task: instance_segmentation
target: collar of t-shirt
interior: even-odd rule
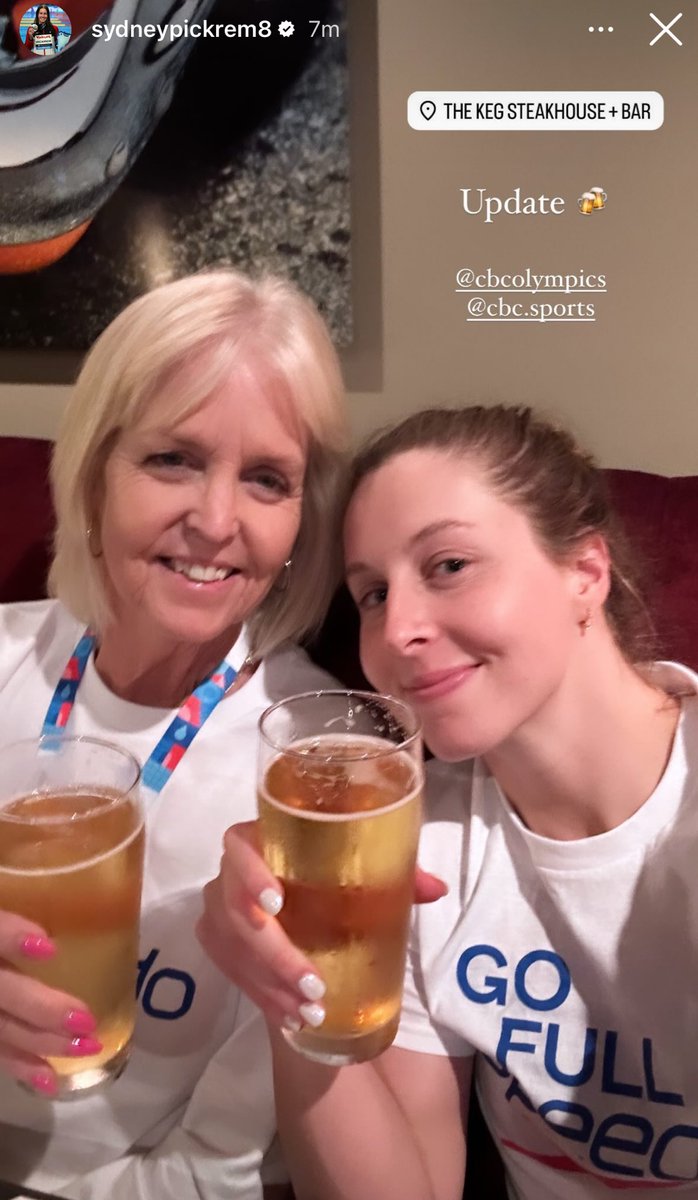
[[[688,746],[698,746],[698,674],[686,667],[676,663],[656,663],[646,671],[652,682],[669,691],[676,690],[683,694],[681,711],[667,765],[654,791],[635,813],[620,825],[602,834],[572,841],[562,841],[541,836],[530,831],[520,819],[481,760],[476,761],[473,785],[473,800],[476,807],[478,795],[483,806],[499,804],[503,819],[526,845],[534,865],[539,868],[557,871],[577,871],[600,867],[644,851],[660,837],[663,830],[672,825],[682,807],[690,801],[688,790],[698,791],[698,779],[689,772]]]
[[[177,709],[143,705],[123,699],[110,690],[100,676],[95,664],[94,655],[90,654],[78,692],[79,699],[83,701],[98,724],[103,725],[116,733],[136,734],[150,730],[154,730],[170,720]],[[224,658],[238,674],[249,652],[249,641],[247,631],[244,626],[235,642]]]

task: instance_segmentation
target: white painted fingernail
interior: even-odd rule
[[[293,1033],[297,1033],[301,1031],[302,1025],[301,1021],[288,1014],[284,1016],[283,1023],[284,1028]]]
[[[315,1003],[306,1003],[299,1006],[299,1011],[305,1023],[315,1028],[320,1026],[324,1022],[326,1014],[323,1006]]]
[[[281,894],[272,887],[266,887],[259,895],[258,900],[258,904],[267,915],[272,916],[277,916],[283,907],[283,898]]]
[[[316,974],[308,972],[301,977],[298,983],[298,987],[303,996],[310,1001],[318,1001],[324,997],[326,990],[326,985]]]

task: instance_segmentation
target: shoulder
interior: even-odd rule
[[[683,735],[687,750],[687,775],[694,789],[698,783],[698,772],[693,765],[695,750],[698,745],[698,672],[682,664],[670,663],[657,663],[655,667],[659,683],[670,695],[674,695],[681,704]]]
[[[660,661],[639,666],[639,670],[649,682],[665,690],[668,694],[684,697],[698,697],[698,672],[683,664],[669,661]]]
[[[0,687],[4,686],[25,661],[30,660],[34,666],[49,654],[56,653],[66,659],[83,627],[82,623],[72,616],[58,600],[43,600],[0,605]]]
[[[297,693],[342,687],[334,677],[314,664],[303,649],[294,645],[287,645],[266,656],[260,667],[265,691],[271,703]]]
[[[76,633],[82,628],[82,624],[68,612],[59,600],[45,600],[21,602],[0,605],[0,632],[3,642],[33,640],[40,636],[43,630],[48,630],[52,634],[69,630]]]
[[[686,740],[692,743],[698,742],[698,672],[687,666],[676,662],[661,661],[641,666],[639,669],[641,673],[651,684],[662,689],[671,697],[680,703],[683,715],[683,723]]]

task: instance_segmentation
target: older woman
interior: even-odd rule
[[[344,437],[341,379],[334,350],[317,311],[292,286],[271,278],[255,283],[227,270],[169,283],[136,301],[103,333],[86,360],[55,448],[53,483],[58,522],[50,601],[9,605],[0,611],[0,745],[56,727],[119,742],[141,759],[146,798],[147,850],[138,991],[140,1009],[133,1056],[125,1074],[104,1093],[66,1104],[51,1104],[57,1083],[45,1056],[95,1053],[94,1020],[79,998],[54,991],[12,968],[56,953],[48,932],[11,913],[0,919],[0,1176],[76,1198],[261,1197],[260,1163],[275,1131],[267,1036],[254,1008],[208,961],[194,937],[202,883],[216,871],[224,828],[254,812],[255,728],[258,715],[276,697],[328,683],[298,649],[285,646],[317,625],[332,587],[329,507]],[[214,675],[223,677],[218,703],[201,705],[202,718],[184,754],[170,755],[173,721]]]

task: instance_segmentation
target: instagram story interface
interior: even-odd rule
[[[602,422],[608,461],[681,473],[696,467],[696,451],[681,419],[695,391],[696,125],[698,106],[695,65],[698,13],[694,6],[597,0],[579,6],[539,0],[436,0],[427,9],[415,0],[181,0],[66,0],[66,6],[5,2],[0,60],[0,353],[5,354],[5,378],[68,383],[79,357],[125,304],[152,286],[219,262],[289,275],[319,303],[345,358],[350,393],[371,395],[354,409],[360,431],[427,403],[530,402],[568,419],[592,447]],[[70,368],[59,365],[55,352],[74,355]]]
[[[430,399],[461,403],[482,400],[521,401],[543,407],[570,422],[593,447],[597,428],[603,423],[609,461],[688,474],[698,465],[698,451],[680,424],[695,395],[695,266],[698,244],[692,198],[698,181],[693,131],[698,111],[695,63],[698,16],[694,7],[611,2],[574,5],[537,2],[451,3],[441,0],[425,15],[406,5],[398,31],[396,6],[388,4],[401,66],[386,67],[407,86],[403,97],[383,79],[382,168],[389,171],[390,200],[383,210],[387,236],[401,243],[394,255],[392,293],[400,307],[402,350],[409,360],[420,348],[429,355]],[[381,29],[386,37],[389,23],[381,7]],[[409,368],[400,379],[409,397]]]

